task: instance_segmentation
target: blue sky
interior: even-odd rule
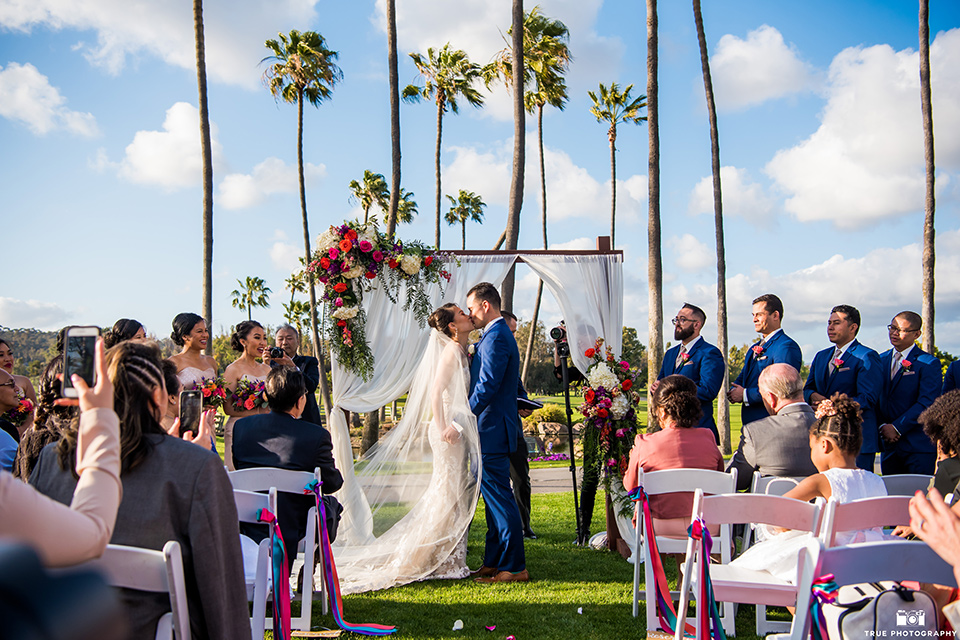
[[[825,320],[834,303],[855,304],[863,313],[862,341],[882,351],[889,347],[884,327],[896,311],[920,308],[920,248],[923,214],[923,161],[917,63],[916,3],[868,1],[732,1],[704,3],[704,18],[719,109],[731,343],[751,342],[750,299],[771,290],[786,304],[785,328],[801,343],[806,361],[826,345]],[[137,317],[153,334],[166,335],[176,312],[201,310],[201,200],[191,2],[134,0],[0,0],[0,186],[8,278],[0,294],[0,325],[49,329],[72,323],[112,324],[119,317]],[[215,326],[225,328],[246,316],[228,302],[237,279],[258,274],[273,289],[272,306],[255,314],[264,323],[278,324],[289,293],[282,286],[303,249],[296,183],[296,108],[275,102],[260,82],[265,39],[294,28],[319,31],[339,54],[344,77],[330,101],[304,114],[311,234],[360,213],[346,186],[368,169],[390,175],[389,123],[383,2],[207,0],[205,7],[210,106],[215,146]],[[540,3],[544,14],[565,21],[571,32],[570,102],[564,111],[547,111],[544,119],[551,243],[555,248],[592,248],[595,236],[609,234],[609,154],[605,128],[590,115],[587,90],[614,81],[645,93],[645,7],[635,0],[553,0]],[[687,301],[703,306],[710,317],[704,336],[715,342],[715,262],[708,132],[695,28],[689,3],[660,2],[661,197],[665,318]],[[952,0],[930,0],[937,168],[937,343],[960,354],[960,7]],[[467,226],[468,248],[491,248],[505,223],[513,129],[508,94],[497,86],[479,111],[468,106],[444,118],[443,191],[474,190],[488,203],[485,223]],[[400,83],[414,82],[417,73],[406,53],[449,42],[483,65],[502,45],[510,13],[508,0],[398,0]],[[646,235],[647,125],[619,130],[617,246],[625,251],[625,323],[647,336]],[[403,184],[416,195],[420,217],[399,231],[401,238],[433,240],[435,108],[425,103],[402,106]],[[526,191],[521,226],[521,248],[540,247],[536,120],[529,117]],[[529,318],[537,281],[521,269],[516,311]],[[444,225],[443,247],[459,248],[459,229]],[[546,301],[546,320],[560,320],[555,302]]]

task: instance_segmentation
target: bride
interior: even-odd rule
[[[466,561],[468,527],[473,517],[479,493],[480,454],[477,424],[468,404],[469,368],[467,353],[468,335],[474,328],[470,317],[453,303],[438,308],[428,319],[431,328],[428,347],[414,377],[400,422],[357,463],[355,473],[371,511],[373,522],[372,535],[365,541],[334,544],[334,555],[343,594],[383,589],[425,579],[454,579],[468,576]]]

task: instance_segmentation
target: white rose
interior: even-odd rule
[[[404,255],[399,262],[402,270],[409,275],[414,275],[419,271],[421,263],[420,257],[415,255]]]
[[[334,318],[338,319],[347,320],[352,318],[356,316],[358,312],[357,307],[342,307],[338,308],[331,314]]]
[[[352,279],[361,276],[365,272],[365,268],[361,265],[357,265],[347,271],[346,271],[341,274],[344,278]]]
[[[618,378],[611,370],[606,362],[600,362],[593,366],[588,373],[587,377],[591,387],[597,388],[601,386],[608,390],[619,387],[620,383]]]
[[[617,420],[622,419],[630,409],[630,403],[624,395],[619,395],[613,398],[611,409],[612,417]]]
[[[339,239],[339,235],[335,227],[331,226],[329,229],[319,236],[317,240],[317,246],[321,249],[325,251],[338,245]]]

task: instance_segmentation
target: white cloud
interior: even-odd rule
[[[551,245],[551,250],[592,250],[596,249],[596,238],[580,237],[566,242],[558,243]]]
[[[20,64],[11,61],[6,68],[0,67],[0,116],[24,124],[29,130],[38,135],[43,135],[61,129],[81,136],[92,137],[99,133],[95,117],[89,113],[83,113],[69,109],[65,106],[66,101],[57,88],[50,85],[49,79],[30,63]]]
[[[299,260],[303,253],[303,247],[290,242],[286,233],[281,230],[276,230],[274,234],[274,242],[271,246],[269,254],[272,264],[279,270],[290,273],[298,270],[302,267]]]
[[[76,47],[91,64],[102,67],[115,75],[124,68],[128,58],[144,54],[155,56],[172,65],[194,72],[196,68],[192,3],[186,1],[158,2],[150,0],[86,0],[82,2],[65,2],[61,0],[16,0],[0,4],[0,26],[16,31],[29,31],[35,26],[96,32],[96,43],[79,42]],[[316,21],[315,0],[278,0],[266,3],[255,0],[208,0],[204,5],[204,32],[207,73],[211,80],[242,85],[253,90],[259,86],[260,60],[267,54],[263,44],[267,38],[276,38],[277,32],[312,24]]]
[[[724,216],[740,216],[753,224],[770,225],[773,201],[764,191],[761,185],[752,181],[748,171],[731,166],[724,166],[720,170],[723,211]],[[688,209],[691,214],[708,214],[713,215],[714,211],[712,176],[706,176],[700,180],[691,192]]]
[[[674,252],[676,265],[683,271],[694,273],[703,271],[715,264],[716,258],[715,250],[699,240],[691,234],[685,234],[681,236],[675,236],[668,239],[666,245]]]
[[[177,102],[167,111],[161,131],[137,131],[133,140],[125,149],[125,157],[119,164],[119,175],[134,183],[160,186],[170,190],[198,185],[202,179],[202,159],[200,145],[199,113],[196,107],[184,102]],[[217,127],[211,122],[211,143],[214,166],[219,165],[222,149],[217,137]],[[93,166],[103,167],[111,164],[102,154],[98,154]]]
[[[745,40],[730,34],[721,37],[710,63],[711,72],[718,109],[738,109],[796,93],[807,91],[813,88],[815,80],[812,68],[801,60],[795,48],[786,44],[781,33],[777,29],[767,25],[762,26],[748,33]]]
[[[777,153],[764,169],[788,196],[784,208],[802,222],[827,220],[842,228],[855,228],[923,209],[924,198],[923,139],[919,99],[918,54],[910,49],[897,52],[885,44],[866,48],[848,48],[836,56],[830,68],[826,103],[818,130],[800,144]],[[960,64],[960,28],[939,34],[931,46],[931,67],[938,187],[944,187],[960,164]]]
[[[12,328],[35,328],[43,330],[53,330],[61,328],[71,317],[72,315],[55,303],[46,302],[35,300],[22,300],[6,297],[0,297],[0,325]]]
[[[240,209],[259,205],[269,196],[276,193],[297,193],[299,188],[298,174],[296,165],[287,165],[282,159],[270,157],[255,166],[251,174],[236,173],[225,176],[219,186],[218,203],[226,209]],[[318,183],[326,174],[326,168],[324,164],[316,165],[307,162],[304,167],[305,183],[308,188]]]

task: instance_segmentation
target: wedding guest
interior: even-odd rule
[[[300,343],[300,335],[297,329],[289,324],[283,324],[277,330],[275,336],[276,346],[284,351],[283,357],[274,359],[270,357],[269,349],[263,352],[263,362],[273,367],[279,365],[299,369],[303,375],[307,386],[306,407],[302,414],[300,419],[322,426],[321,413],[317,402],[316,393],[320,380],[319,362],[316,357],[298,354]]]
[[[510,473],[514,496],[519,508],[524,532],[524,539],[538,539],[530,524],[531,502],[531,484],[529,472],[529,465],[528,452],[521,421],[518,436],[517,449],[510,454]],[[518,318],[511,312],[502,310],[501,314],[512,334],[516,335]],[[527,393],[521,379],[518,383],[518,398],[528,398]],[[519,410],[519,417],[524,418],[532,414],[532,410]]]
[[[18,444],[19,433],[16,427],[0,417],[0,468],[8,472],[12,470]],[[16,393],[16,385],[13,377],[4,369],[0,369],[0,415],[18,406],[19,402]]]
[[[804,399],[814,408],[828,397],[836,393],[845,394],[858,404],[862,412],[862,450],[857,462],[860,468],[870,471],[874,469],[874,459],[880,445],[876,414],[876,406],[883,389],[883,369],[876,351],[863,345],[856,340],[861,318],[858,309],[848,305],[837,305],[832,310],[827,323],[827,336],[834,346],[820,351],[814,358],[804,389]]]
[[[892,348],[880,356],[883,379],[883,387],[877,410],[880,437],[883,441],[881,467],[883,475],[902,474],[933,474],[937,457],[935,445],[921,427],[917,417],[940,395],[942,386],[942,368],[939,360],[921,349],[915,343],[921,334],[922,320],[919,314],[911,311],[903,311],[895,316],[887,327]]]
[[[268,467],[313,472],[318,466],[321,470],[322,490],[325,495],[335,493],[343,485],[343,478],[335,463],[331,436],[325,429],[302,418],[307,402],[307,387],[304,375],[296,367],[276,367],[268,373],[265,384],[269,413],[242,418],[235,424],[232,454],[237,469]],[[304,538],[308,524],[307,515],[311,507],[317,504],[314,496],[281,492],[278,497],[277,514],[278,523],[283,534],[287,557],[291,563],[296,556],[298,542]],[[326,525],[332,539],[336,537],[336,511],[340,504],[325,498],[325,505],[328,518]],[[257,542],[267,536],[265,532],[244,532]]]
[[[32,403],[34,410],[19,427],[21,435],[34,424],[35,412],[38,401],[36,393],[32,383],[28,377],[14,374],[14,354],[10,345],[6,340],[0,337],[0,368],[5,370],[13,376],[21,398],[26,398]]]
[[[936,446],[937,455],[936,466],[932,485],[941,495],[945,496],[955,492],[960,482],[960,390],[953,390],[939,397],[919,416],[918,421],[922,426],[924,432]],[[954,496],[954,503],[960,504]]]
[[[919,490],[909,502],[910,522],[910,529],[948,563],[953,566],[955,578],[960,582],[960,515],[955,511],[960,505],[948,506],[941,495],[936,489],[932,489],[925,497]],[[942,612],[954,629],[960,627],[960,601],[956,600],[956,589],[935,585],[923,584],[924,591],[932,593],[938,605],[942,605],[945,600],[955,600],[942,607]]]
[[[91,390],[79,376],[74,376],[73,383],[78,390],[80,415],[76,453],[76,472],[80,479],[68,496],[69,506],[53,501],[5,472],[0,472],[0,539],[24,543],[35,549],[46,566],[68,566],[98,557],[102,554],[112,535],[122,492],[120,477],[120,440],[117,414],[113,411],[114,399],[113,385],[107,373],[102,341],[98,341],[94,363],[99,373],[97,385]]]
[[[672,321],[674,327],[674,338],[680,342],[665,353],[657,380],[651,385],[650,392],[654,393],[661,379],[669,375],[678,374],[693,380],[697,387],[697,395],[701,402],[702,416],[696,427],[709,429],[713,434],[717,445],[720,441],[713,413],[713,404],[722,386],[725,372],[725,364],[723,356],[719,349],[702,339],[700,333],[706,321],[706,315],[702,309],[686,302]]]
[[[39,386],[39,393],[35,425],[22,436],[13,471],[14,476],[26,482],[29,478],[42,450],[46,445],[59,440],[64,429],[68,428],[79,416],[78,406],[57,401],[61,400],[62,355],[56,355],[46,366],[41,376]]]
[[[624,479],[624,487],[629,493],[639,485],[640,472],[682,468],[695,468],[723,471],[723,459],[710,430],[696,428],[703,415],[696,384],[689,378],[677,374],[664,377],[651,396],[654,410],[662,429],[652,434],[637,434]],[[693,504],[693,493],[688,491],[651,496],[649,503],[656,535],[686,538]]]
[[[176,364],[181,385],[188,387],[199,384],[203,379],[215,379],[219,371],[219,366],[215,358],[204,354],[209,340],[209,333],[205,320],[197,314],[187,312],[178,314],[173,320],[171,338],[175,344],[181,347],[180,353],[171,356],[170,360]]]
[[[758,382],[761,400],[770,415],[764,419],[744,424],[739,445],[728,467],[738,469],[737,489],[741,491],[750,489],[754,471],[759,471],[762,475],[804,477],[818,473],[810,457],[809,429],[816,420],[813,409],[803,400],[803,382],[798,371],[789,364],[776,363],[766,367],[759,375]]]
[[[126,341],[111,349],[106,356],[108,376],[114,387],[114,405],[119,408],[121,443],[121,475],[123,494],[111,543],[160,550],[168,540],[178,540],[182,551],[192,637],[230,640],[249,636],[250,630],[238,531],[238,521],[231,484],[218,456],[206,449],[167,435],[160,424],[166,398],[159,349],[155,344]],[[30,480],[38,490],[60,502],[69,503],[77,483],[72,464],[77,450],[76,432],[68,431],[58,445],[45,448]],[[159,618],[170,609],[168,594],[124,591],[121,596],[129,616],[131,639],[153,637]]]
[[[949,364],[943,380],[942,393],[959,388],[960,388],[960,366],[959,361],[954,361]]]
[[[104,333],[104,337],[105,345],[108,349],[124,341],[131,340],[142,340],[146,339],[146,334],[142,324],[134,319],[121,318],[115,323],[111,329]]]
[[[243,381],[262,384],[270,371],[269,365],[257,361],[268,346],[263,326],[259,322],[247,320],[238,324],[231,337],[231,348],[242,354],[224,370],[224,384],[227,395],[227,400],[224,405],[224,411],[229,417],[224,427],[224,457],[227,468],[232,471],[236,469],[232,458],[234,424],[241,418],[266,412],[266,409],[258,407],[250,409],[238,409],[230,397],[236,392],[239,384]]]
[[[784,333],[781,327],[784,311],[783,304],[779,297],[773,294],[763,294],[753,300],[752,313],[754,328],[763,337],[746,352],[744,365],[728,393],[729,401],[736,403],[743,403],[741,414],[743,424],[767,418],[767,411],[761,399],[759,387],[759,376],[765,367],[775,363],[785,363],[799,371],[802,366],[802,355],[798,344]]]

